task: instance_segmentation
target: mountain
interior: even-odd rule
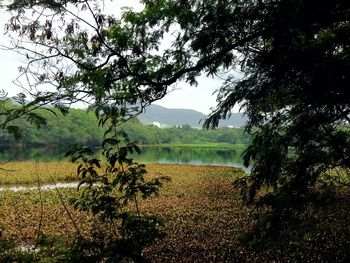
[[[187,124],[195,128],[201,128],[201,127],[207,116],[200,112],[194,110],[188,109],[171,109],[157,105],[150,105],[144,110],[146,111],[137,117],[142,123],[147,124],[151,124],[154,122],[158,122],[162,125],[166,126],[181,125]],[[229,127],[227,126],[239,127],[244,126],[247,120],[246,116],[242,113],[232,113],[232,114],[229,120],[224,120],[220,121],[219,127]]]

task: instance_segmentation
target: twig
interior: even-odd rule
[[[140,212],[137,199],[136,194],[134,194],[134,200],[137,213],[138,217],[140,217]],[[124,175],[126,175],[125,169],[123,163],[121,163],[121,168]],[[117,132],[116,125],[114,125],[114,130],[115,136],[117,139]],[[116,144],[118,152],[120,153],[120,151],[119,142]]]
[[[41,188],[39,175],[38,170],[39,157],[39,153],[37,150],[37,158],[36,162],[37,166],[36,165],[37,175],[37,181],[39,194],[41,209],[40,214],[40,218],[37,235],[37,239],[34,248],[36,248],[38,246],[39,242],[39,237],[40,237],[42,233],[41,231],[43,219],[44,211],[44,206],[43,201]]]
[[[0,162],[0,170],[10,172],[14,172],[17,170],[12,170],[4,168],[1,167],[1,165],[2,165],[12,162],[15,158],[13,157],[5,161],[1,162]]]
[[[68,215],[68,216],[72,222],[77,232],[80,237],[83,237],[80,230],[79,229],[76,223],[68,209],[66,205],[60,192],[56,186],[55,182],[54,185],[55,183],[55,189],[58,195],[60,201]]]

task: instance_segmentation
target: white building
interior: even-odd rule
[[[161,126],[161,124],[159,122],[155,121],[151,124],[154,126],[160,128]]]

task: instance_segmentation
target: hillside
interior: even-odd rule
[[[151,105],[146,108],[145,112],[138,116],[141,122],[145,124],[151,124],[154,122],[158,122],[163,125],[170,126],[187,124],[195,128],[200,128],[205,120],[207,116],[200,112],[194,110],[186,109],[171,109],[167,108],[157,105]],[[243,115],[243,113],[232,113],[230,120],[222,120],[219,125],[219,127],[228,127],[226,126],[240,127],[244,126],[247,120],[246,116]]]

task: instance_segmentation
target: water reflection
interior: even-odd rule
[[[215,148],[193,147],[141,147],[142,155],[133,155],[134,159],[140,163],[190,164],[199,165],[218,165],[243,167],[241,156],[243,149],[241,148]],[[0,147],[0,160],[5,161],[9,160],[14,161],[39,161],[46,162],[68,160],[63,156],[67,149],[61,149],[56,147],[46,148],[19,148]]]
[[[239,148],[235,149],[212,148],[194,147],[141,147],[142,154],[138,156],[134,156],[135,160],[142,163],[162,163],[171,164],[175,163],[180,164],[208,165],[219,165],[241,167],[247,170],[243,166],[243,162],[241,158],[241,155],[244,149]]]
[[[44,162],[57,161],[61,161],[68,159],[63,156],[67,150],[62,148],[56,147],[30,147],[16,146],[12,147],[8,146],[0,146],[0,161],[36,161],[36,160]]]

